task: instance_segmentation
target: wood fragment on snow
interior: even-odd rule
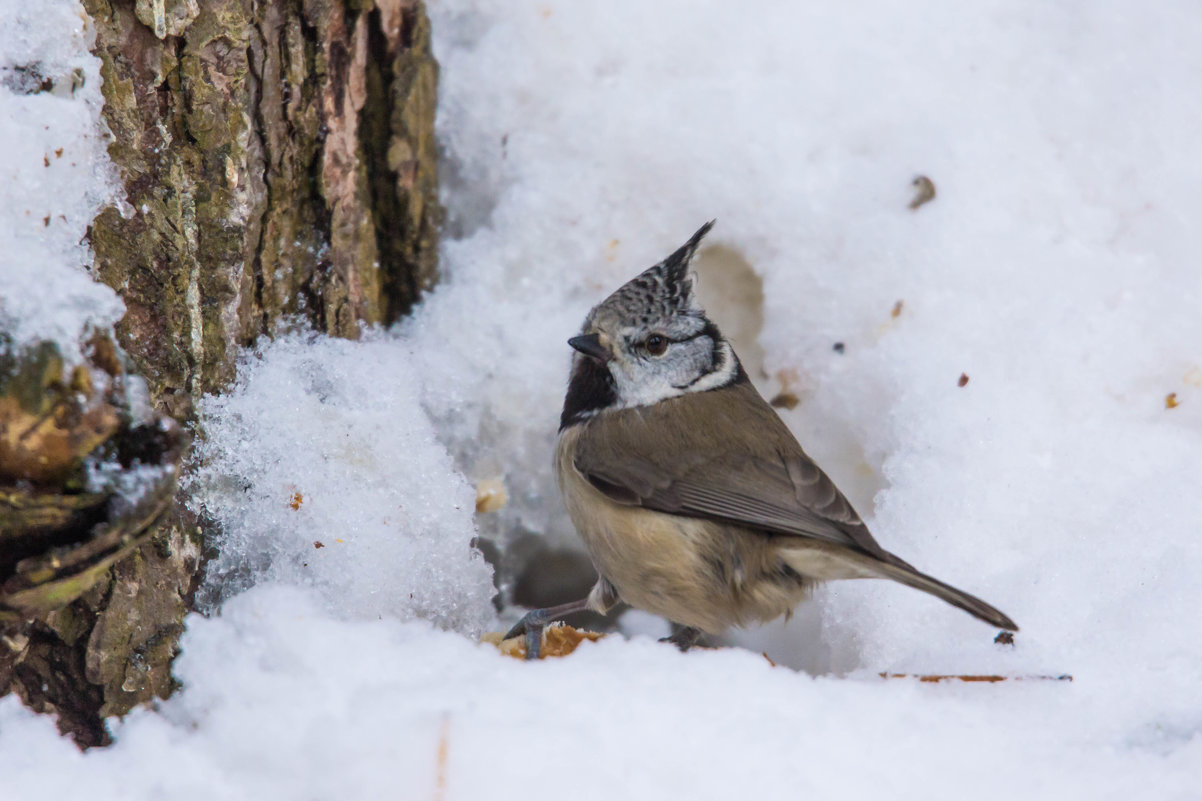
[[[1035,674],[1010,676],[991,674],[916,674],[880,672],[880,677],[884,679],[915,679],[924,683],[939,683],[951,681],[957,681],[971,683],[997,683],[1007,681],[1061,681],[1072,682],[1073,678],[1070,674],[1054,675],[1043,675]]]

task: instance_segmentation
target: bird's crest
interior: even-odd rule
[[[665,319],[680,315],[700,315],[702,311],[694,299],[694,278],[689,269],[690,263],[702,239],[715,224],[712,220],[700,227],[688,241],[665,259],[644,271],[618,289],[593,310],[592,318],[604,315],[612,315],[617,318],[636,323],[648,324],[658,319]]]

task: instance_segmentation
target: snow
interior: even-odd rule
[[[888,3],[803,7],[768,3],[462,2],[431,5],[442,72],[440,129],[448,223],[441,284],[405,324],[349,344],[294,333],[245,355],[235,391],[206,401],[194,500],[224,532],[206,597],[219,611],[190,618],[176,672],[184,689],[112,726],[117,745],[82,755],[11,698],[0,701],[0,772],[16,797],[174,798],[544,798],[583,797],[1191,798],[1202,778],[1202,645],[1192,621],[1202,601],[1197,454],[1202,451],[1202,233],[1196,189],[1202,176],[1202,14],[1193,3]],[[469,636],[494,622],[486,567],[469,552],[472,539],[535,532],[564,545],[576,541],[555,494],[549,459],[573,335],[590,306],[716,216],[718,223],[698,264],[746,263],[764,290],[707,300],[719,323],[738,317],[762,347],[761,389],[798,396],[785,420],[861,511],[880,542],[910,562],[999,606],[1023,626],[1011,648],[966,614],[896,584],[843,582],[823,589],[792,620],[731,637],[809,673],[777,667],[745,648],[680,654],[653,641],[663,622],[632,613],[615,636],[558,661],[528,664],[504,659]],[[1072,674],[1074,680],[963,684],[879,678],[880,673]],[[508,505],[472,520],[473,485],[502,480]],[[938,196],[917,210],[907,208],[916,174],[932,178]],[[51,13],[35,27],[43,43],[71,25]]]
[[[569,659],[532,664],[514,661],[456,635],[393,619],[346,622],[320,610],[312,595],[290,588],[260,586],[231,600],[220,617],[192,620],[178,674],[187,687],[158,711],[140,710],[115,727],[118,745],[82,757],[52,735],[52,723],[10,703],[0,706],[0,754],[8,787],[32,787],[38,763],[20,755],[54,753],[57,770],[36,776],[45,797],[144,798],[597,798],[727,797],[1052,798],[1190,797],[1201,752],[1198,740],[1180,742],[1180,730],[1133,731],[1127,743],[1115,737],[1111,696],[1082,685],[944,686],[901,681],[814,678],[773,667],[759,655],[738,649],[683,655],[647,639],[586,644]],[[1035,710],[1057,726],[1031,726]]]
[[[204,438],[196,447],[197,470],[186,482],[196,505],[221,531],[220,552],[207,566],[206,607],[260,579],[315,588],[329,607],[358,618],[419,616],[478,636],[493,618],[491,570],[472,546],[475,493],[455,468],[420,409],[416,391],[421,378],[392,341],[376,335],[359,342],[292,334],[265,345],[239,361],[237,386],[231,393],[206,400]]]
[[[45,340],[58,342],[69,361],[79,357],[79,336],[90,326],[104,328],[119,319],[125,310],[115,291],[87,277],[92,255],[83,241],[91,221],[112,196],[114,183],[106,154],[107,136],[97,124],[102,103],[100,61],[87,52],[86,16],[78,3],[61,0],[51,3],[11,3],[0,11],[0,243],[0,327],[18,343]]]

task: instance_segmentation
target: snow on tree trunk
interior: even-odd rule
[[[67,378],[54,348],[17,350],[0,367],[0,429],[40,431],[51,420],[47,436],[14,435],[22,449],[0,450],[0,644],[0,692],[15,691],[34,709],[57,713],[61,728],[85,746],[108,742],[102,719],[172,691],[170,664],[198,575],[203,540],[198,524],[171,501],[182,445],[170,422],[140,424],[111,390],[128,374],[144,377],[155,413],[188,422],[196,399],[230,384],[239,347],[304,321],[321,332],[354,338],[364,323],[388,323],[405,313],[436,278],[437,180],[433,123],[437,78],[425,9],[418,0],[213,0],[83,0],[96,32],[94,51],[103,62],[104,120],[114,137],[108,152],[120,171],[127,202],[103,210],[89,229],[97,277],[120,293],[127,310],[110,344],[91,349],[92,360]],[[78,479],[83,458],[107,449],[126,470],[153,463],[170,475],[130,505],[87,492]],[[52,443],[65,443],[60,470],[32,476],[27,469]],[[89,387],[78,410],[66,400],[77,382]],[[78,569],[65,574],[64,557]]]

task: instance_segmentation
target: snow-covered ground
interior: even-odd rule
[[[113,724],[116,746],[82,755],[12,697],[0,702],[0,770],[6,796],[127,799],[256,798],[1198,798],[1202,777],[1202,647],[1195,619],[1202,602],[1202,226],[1202,9],[1190,2],[812,4],[514,2],[432,2],[442,81],[441,137],[446,150],[444,280],[409,322],[356,344],[298,336],[263,345],[243,361],[237,391],[202,406],[208,433],[194,492],[228,533],[208,597],[227,599],[211,618],[191,617],[176,670],[184,688],[169,701]],[[549,458],[573,334],[591,303],[674,248],[710,217],[719,218],[703,262],[745,262],[762,283],[762,309],[718,296],[713,316],[759,325],[765,393],[788,389],[801,401],[784,415],[807,449],[850,494],[882,544],[919,566],[998,605],[1023,626],[1012,648],[992,644],[993,630],[930,598],[894,585],[851,582],[824,588],[794,621],[742,636],[809,673],[774,667],[750,649],[680,654],[643,636],[585,645],[568,659],[526,665],[473,641],[493,621],[487,569],[468,547],[475,533],[535,532],[567,544],[573,537],[554,491]],[[4,141],[73,142],[95,102],[0,92]],[[70,192],[31,185],[22,149],[1,150],[0,234],[26,244],[17,199],[56,209]],[[26,18],[26,40],[5,25],[3,45],[60,48],[75,24],[59,0],[55,13]],[[1073,681],[929,684],[877,677],[881,672],[1073,675]],[[511,501],[501,512],[472,520],[473,483],[501,478]],[[78,274],[79,314],[111,315],[110,298]],[[938,197],[915,211],[907,208],[918,173],[934,180]],[[5,293],[23,265],[4,261]],[[54,269],[87,262],[63,250]]]

